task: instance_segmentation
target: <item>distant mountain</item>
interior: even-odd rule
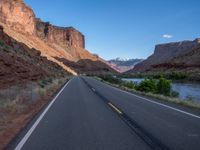
[[[117,58],[115,59],[109,60],[108,63],[111,67],[120,72],[125,72],[129,70],[134,68],[134,66],[144,60],[142,59],[127,59]]]
[[[200,69],[200,39],[196,39],[193,41],[186,41],[176,42],[164,44],[156,45],[154,53],[152,55],[142,62],[137,64],[132,70],[128,71],[130,73],[137,72],[156,71],[161,71],[166,70],[164,71],[175,70],[192,70],[195,68]]]

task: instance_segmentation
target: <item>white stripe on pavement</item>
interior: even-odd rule
[[[200,116],[187,112],[173,107],[160,103],[146,98],[142,97],[126,91],[120,89],[112,86],[108,84],[105,85],[107,85],[114,89],[115,89],[124,93],[132,95],[136,97],[152,103],[162,106],[166,108],[168,108],[181,113],[194,117],[200,119]]]
[[[36,121],[26,134],[23,138],[18,144],[15,149],[16,150],[21,150],[24,145],[35,129],[40,122],[43,118],[47,112],[56,100],[58,97],[69,83],[72,79],[65,84],[65,85],[59,92],[55,97],[49,104],[43,112]]]

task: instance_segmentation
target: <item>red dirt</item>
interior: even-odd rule
[[[0,131],[0,149],[4,149],[11,141],[26,125],[33,117],[34,116],[52,99],[54,93],[59,89],[55,87],[51,93],[51,94],[46,95],[46,97],[39,100],[33,104],[29,105],[27,111],[24,112],[20,114],[12,113],[10,113],[8,118],[7,119],[7,124],[4,125],[4,130]],[[7,114],[8,112],[1,110],[0,113],[5,113]],[[49,91],[48,93],[50,93]]]

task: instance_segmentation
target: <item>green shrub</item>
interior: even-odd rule
[[[175,91],[172,91],[171,94],[172,97],[179,97],[179,93]]]
[[[162,94],[166,96],[170,96],[171,90],[171,81],[168,80],[163,78],[160,78],[157,84],[157,92],[158,94]]]
[[[138,90],[144,92],[150,92],[155,93],[157,89],[156,82],[156,80],[152,79],[146,79],[144,80],[140,83],[140,84],[136,86],[136,90]]]
[[[103,75],[105,76],[101,75],[103,76],[99,76],[100,78],[108,82],[115,84],[122,84],[123,81],[120,79],[116,77],[110,76],[112,75]]]
[[[161,76],[159,79],[160,80],[152,79],[146,79],[144,80],[139,84],[138,85],[131,81],[130,82],[126,81],[124,81],[116,77],[114,77],[110,75],[103,76],[99,76],[101,79],[110,83],[119,85],[123,87],[125,87],[131,89],[135,89],[135,90],[147,93],[152,93],[164,95],[166,96],[177,97],[179,96],[179,93],[171,90],[171,81],[166,79],[162,77],[161,73],[158,77]]]
[[[134,89],[136,85],[135,84],[133,81],[127,82],[128,81],[124,81],[122,84],[123,86],[131,89]]]
[[[167,78],[174,80],[181,80],[187,78],[187,74],[185,73],[186,74],[178,72],[173,72],[167,76],[169,77]]]
[[[39,82],[39,84],[41,88],[46,88],[44,87],[51,83],[54,81],[50,78],[46,79],[44,79]]]
[[[0,46],[4,46],[5,44],[1,39],[0,42]]]
[[[158,73],[154,75],[153,76],[154,79],[159,79],[163,77],[164,75],[162,73]]]

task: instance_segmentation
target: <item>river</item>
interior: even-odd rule
[[[186,83],[172,83],[172,90],[178,92],[179,94],[179,98],[183,100],[190,98],[192,98],[192,99],[200,102],[200,84]],[[122,80],[128,81],[132,81],[138,84],[143,80],[145,79],[139,78],[123,78]]]

